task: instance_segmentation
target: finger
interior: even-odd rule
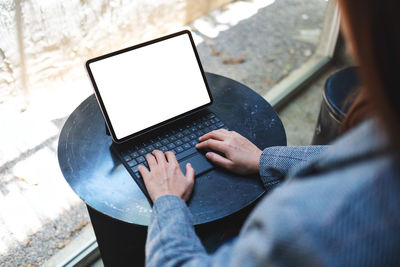
[[[214,139],[223,141],[229,133],[230,132],[225,129],[219,129],[210,132],[200,137],[199,136],[199,141],[203,141],[211,138]]]
[[[158,164],[161,165],[165,164],[167,161],[165,155],[162,151],[158,150],[154,150],[152,153],[155,157]]]
[[[155,170],[153,169],[157,166],[157,162],[155,157],[151,154],[147,154],[146,157],[146,159],[148,163],[150,170],[150,171]]]
[[[225,152],[227,151],[227,144],[221,141],[212,139],[207,139],[209,140],[206,140],[197,144],[196,147],[198,149],[203,149],[207,148],[215,150],[223,153],[226,154]]]
[[[178,164],[176,157],[174,153],[170,151],[166,151],[168,152],[165,152],[166,160],[167,158],[168,163]]]
[[[186,202],[190,197],[191,194],[193,190],[194,184],[195,171],[193,167],[192,167],[190,163],[187,163],[186,166],[186,174],[185,176],[188,181],[188,186],[185,191],[182,197]]]
[[[139,165],[138,168],[139,173],[140,173],[144,180],[147,180],[147,178],[149,174],[149,170],[143,165]]]
[[[233,163],[232,161],[216,153],[211,152],[207,152],[209,153],[206,153],[206,157],[212,162],[217,165],[221,166],[227,169],[229,169],[232,167]]]
[[[187,163],[186,166],[186,173],[185,177],[191,182],[195,181],[194,180],[195,175],[195,171],[191,164],[189,163]]]

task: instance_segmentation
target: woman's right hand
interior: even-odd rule
[[[199,138],[200,143],[196,145],[196,149],[211,149],[223,153],[225,157],[213,152],[207,152],[206,157],[212,162],[217,165],[219,165],[233,172],[245,175],[259,172],[259,163],[262,152],[260,149],[243,136],[233,131],[229,131],[224,129],[218,129],[204,135]]]

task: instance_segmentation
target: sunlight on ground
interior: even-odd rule
[[[43,225],[56,218],[64,212],[80,202],[79,198],[70,188],[66,182],[59,168],[56,152],[58,143],[57,136],[60,129],[56,122],[63,119],[88,96],[92,93],[91,84],[87,81],[83,67],[74,73],[70,73],[66,79],[51,82],[33,90],[29,97],[30,101],[28,108],[25,112],[19,112],[20,99],[16,98],[2,105],[0,115],[0,124],[8,126],[2,130],[2,137],[0,141],[0,163],[2,174],[2,182],[0,193],[0,218],[2,218],[2,225],[0,232],[0,255],[5,253],[17,242],[22,243],[27,242],[29,236],[40,230]]]
[[[241,21],[246,19],[256,14],[258,10],[274,3],[276,0],[254,0],[252,1],[245,1],[247,2],[240,1],[234,2],[224,8],[226,9],[212,11],[201,19],[197,20],[191,25],[196,29],[209,38],[213,38],[217,37],[220,32],[227,30]],[[209,18],[212,17],[212,20]]]
[[[37,152],[32,156],[18,162],[12,169],[12,175],[7,179],[18,180],[18,182],[11,182],[1,189],[9,192],[6,194],[0,194],[0,214],[3,221],[4,228],[0,231],[0,254],[5,254],[10,245],[16,241],[25,243],[30,235],[41,229],[41,227],[49,221],[54,219],[80,201],[76,194],[69,188],[60,171],[57,160],[51,150],[44,148]]]

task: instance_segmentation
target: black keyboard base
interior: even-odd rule
[[[137,168],[140,164],[149,167],[145,158],[146,154],[151,153],[155,148],[164,152],[169,151],[174,152],[183,172],[186,173],[186,164],[190,162],[196,173],[196,177],[212,169],[213,165],[207,160],[205,156],[194,147],[198,142],[198,138],[206,133],[216,129],[223,128],[228,129],[222,121],[213,113],[208,112],[182,121],[181,123],[173,125],[167,129],[146,135],[147,139],[142,137],[122,145],[113,143],[111,147],[145,195],[150,199],[143,180]]]

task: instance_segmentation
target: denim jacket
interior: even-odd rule
[[[213,254],[208,255],[194,231],[192,216],[184,201],[177,197],[169,195],[161,197],[155,201],[146,244],[146,266],[291,266],[400,266],[400,172],[388,147],[388,141],[378,129],[378,124],[372,120],[368,120],[330,146],[280,147],[272,147],[264,149],[260,161],[260,176],[266,186],[280,179],[285,180],[261,200],[247,219],[238,236],[231,241],[223,245]]]

